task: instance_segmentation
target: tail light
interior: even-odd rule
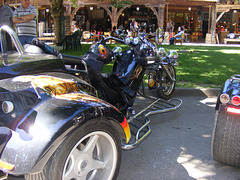
[[[232,103],[237,106],[240,105],[240,97],[238,96],[234,96],[232,99]]]
[[[229,102],[230,98],[228,94],[222,94],[221,93],[220,98],[221,103],[225,104]]]
[[[227,107],[226,111],[230,113],[236,114],[240,114],[240,109],[239,109],[235,107]]]

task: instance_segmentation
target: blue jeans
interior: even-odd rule
[[[171,38],[170,39],[170,45],[174,45],[174,37],[173,37]]]
[[[32,40],[33,39],[37,37],[31,36],[18,36],[19,39],[21,44],[22,44],[22,46],[25,44],[31,44]]]

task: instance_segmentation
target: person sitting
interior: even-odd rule
[[[174,45],[174,39],[179,40],[181,39],[182,34],[184,34],[183,26],[182,28],[181,26],[181,31],[174,36],[175,37],[170,38],[170,45]]]
[[[118,36],[116,31],[117,31],[116,25],[115,27],[114,25],[112,32],[111,31],[111,36],[116,37]]]

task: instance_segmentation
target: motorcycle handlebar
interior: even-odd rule
[[[106,37],[101,40],[107,41],[110,40],[114,40],[120,43],[125,44],[126,44],[124,40],[117,38],[118,37],[108,36],[110,37]]]

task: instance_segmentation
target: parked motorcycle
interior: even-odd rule
[[[157,49],[157,46],[148,41],[146,38],[139,36],[133,38],[131,37],[127,37],[123,40],[115,37],[107,37],[106,39],[103,35],[101,40],[92,45],[88,53],[81,57],[72,57],[74,56],[63,55],[63,59],[64,63],[78,70],[87,71],[87,79],[89,79],[90,84],[97,89],[99,97],[117,107],[122,113],[128,117],[128,121],[132,126],[132,121],[136,120],[139,124],[133,137],[136,137],[130,145],[124,145],[125,150],[133,148],[150,133],[150,129],[149,125],[150,121],[148,117],[151,114],[170,111],[177,109],[183,103],[178,99],[170,99],[174,92],[176,81],[176,73],[174,68],[177,64],[178,55],[176,51],[165,52],[164,48]],[[136,114],[132,107],[138,93],[146,97],[156,100],[149,106],[145,109]],[[103,66],[108,64],[114,60],[112,70],[109,74],[101,74]],[[108,47],[107,42],[113,40],[116,42],[117,46],[112,50]],[[148,90],[158,93],[158,97],[151,96],[155,93],[149,94],[145,92]],[[83,32],[83,37],[88,38],[92,35],[88,32]],[[128,49],[126,50],[122,50],[121,44],[127,45]],[[158,103],[158,109],[155,109],[149,112],[152,107]],[[138,119],[141,115],[142,119]]]
[[[151,43],[145,38],[141,36],[133,38],[127,36],[124,40],[113,37],[103,38],[91,47],[89,52],[83,58],[88,65],[88,69],[91,71],[90,78],[91,84],[104,94],[103,96],[109,101],[115,105],[122,100],[125,95],[129,101],[123,101],[120,107],[127,105],[126,109],[131,105],[139,88],[145,74],[147,74],[145,81],[149,89],[157,91],[160,98],[169,99],[173,96],[176,82],[176,74],[175,67],[177,64],[178,55],[176,51],[169,51],[169,53],[165,52],[164,48],[157,49],[156,45]],[[106,76],[100,77],[104,80],[98,79],[96,83],[96,77],[95,73],[101,74],[102,69],[104,65],[109,64],[113,59],[114,61],[112,72]],[[124,92],[124,95],[121,95],[120,99],[113,101],[112,97],[108,97],[111,93],[104,92],[108,88],[100,87],[105,83],[119,93]],[[119,43],[130,46],[128,50],[124,51],[120,46],[116,46],[112,51],[105,43],[111,40],[114,40]],[[64,55],[63,60],[67,63],[67,59]]]
[[[212,144],[211,149],[213,157],[215,160],[226,164],[236,166],[240,166],[240,148],[239,150],[240,144],[240,107],[239,109],[240,101],[240,75],[233,75],[231,78],[226,80],[219,94],[216,105],[216,111],[213,131],[212,138]]]

